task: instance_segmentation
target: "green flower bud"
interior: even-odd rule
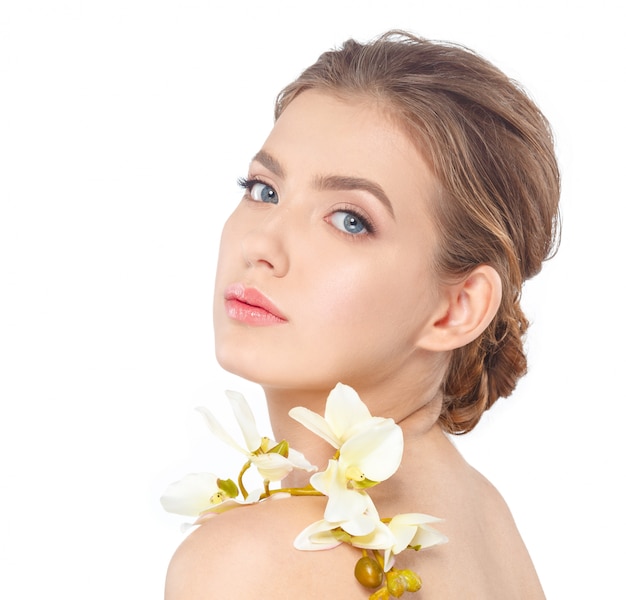
[[[235,498],[239,495],[239,491],[236,484],[230,479],[227,480],[217,479],[217,485],[220,490],[224,492],[225,495],[230,498]]]
[[[372,558],[367,556],[363,556],[356,562],[354,574],[357,580],[364,586],[370,588],[375,588],[381,585],[384,574],[380,564]]]
[[[390,598],[389,593],[386,587],[382,587],[369,597],[369,600],[389,600]]]
[[[422,585],[421,578],[417,574],[407,568],[406,570],[401,570],[400,572],[404,578],[406,583],[406,588],[408,592],[415,592],[421,589]]]
[[[407,583],[404,577],[401,572],[393,569],[387,573],[387,588],[392,597],[400,597],[407,589]]]

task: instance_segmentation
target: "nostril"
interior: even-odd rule
[[[288,267],[288,261],[284,243],[280,236],[272,235],[265,231],[254,230],[248,233],[242,241],[241,246],[243,259],[248,267],[262,269],[270,270],[274,276],[280,277],[284,275]]]

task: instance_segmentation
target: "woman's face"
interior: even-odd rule
[[[295,387],[328,392],[339,381],[362,388],[401,377],[404,372],[414,368],[422,333],[433,323],[439,297],[432,262],[436,239],[428,208],[437,191],[436,181],[416,148],[390,118],[370,101],[344,101],[317,91],[307,91],[297,96],[281,115],[259,153],[252,160],[242,200],[224,226],[216,280],[214,315],[217,359],[225,369],[270,388]]]

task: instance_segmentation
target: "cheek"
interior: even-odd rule
[[[317,266],[317,273],[307,279],[307,285],[311,287],[311,300],[315,307],[317,314],[324,320],[335,321],[340,320],[347,324],[353,323],[362,325],[364,320],[370,318],[389,305],[389,296],[397,297],[397,287],[399,283],[389,272],[388,268],[376,261],[363,261],[363,263],[347,262],[343,265],[332,262]]]
[[[352,330],[358,337],[358,331],[368,332],[370,336],[376,330],[380,336],[397,336],[420,327],[428,320],[436,305],[433,276],[424,264],[406,262],[406,257],[392,256],[381,256],[358,264],[326,266],[326,273],[320,272],[303,283],[309,290],[309,295],[317,326]],[[322,272],[324,267],[318,267]]]

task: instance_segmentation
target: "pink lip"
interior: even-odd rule
[[[260,292],[253,288],[246,288],[243,284],[237,283],[227,287],[224,294],[226,311],[227,315],[231,318],[240,322],[253,325],[273,325],[287,322],[286,318],[272,302]]]

